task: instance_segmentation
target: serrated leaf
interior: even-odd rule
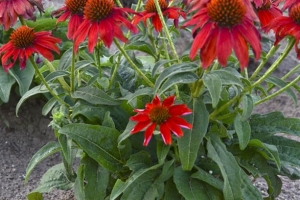
[[[47,171],[42,177],[39,185],[36,189],[32,190],[35,192],[46,193],[48,193],[54,189],[56,189],[67,190],[72,188],[74,184],[68,180],[67,176],[66,176],[63,164],[59,164],[55,165],[49,169]]]
[[[126,148],[131,145],[129,145],[129,141],[124,141],[122,144],[123,148],[118,150],[117,144],[117,140],[120,133],[115,129],[107,127],[95,125],[81,124],[77,124],[70,124],[65,126],[59,130],[59,133],[65,134],[77,142],[80,147],[92,158],[95,160],[105,168],[111,171],[115,172],[123,169],[124,162],[123,158],[131,149]]]
[[[164,69],[157,79],[156,80],[154,90],[156,94],[158,90],[163,82],[170,77],[176,74],[186,72],[191,72],[197,70],[199,66],[197,64],[193,63],[185,63],[181,64],[176,64]]]
[[[15,79],[8,73],[4,72],[3,68],[1,66],[0,69],[0,98],[3,102],[7,103],[9,100],[10,92],[12,87],[15,82]]]
[[[49,156],[60,151],[61,151],[61,147],[60,147],[59,143],[52,141],[50,142],[49,142],[34,154],[28,164],[26,170],[25,178],[24,182],[27,183],[29,177],[32,171],[36,165]]]
[[[199,148],[203,138],[205,136],[209,122],[209,114],[204,104],[201,100],[197,99],[193,99],[189,106],[193,113],[187,116],[186,117],[187,121],[192,124],[193,128],[189,130],[184,129],[184,136],[176,140],[178,141],[179,155],[182,165],[183,170],[191,170],[197,157]]]
[[[189,72],[182,72],[184,73],[179,73],[174,75],[170,77],[162,84],[160,89],[157,92],[158,95],[162,95],[166,90],[173,86],[177,84],[192,83],[198,80],[199,78],[195,73]]]
[[[87,87],[83,87],[79,88],[71,94],[72,98],[75,98],[82,99],[92,104],[101,105],[112,105],[110,106],[116,105],[120,105],[121,102],[112,98],[103,91],[97,88],[94,88],[90,86],[85,86]]]
[[[19,86],[19,92],[22,97],[27,91],[28,91],[33,79],[33,77],[35,73],[35,71],[30,61],[27,61],[26,63],[26,67],[22,70],[19,69],[19,67],[14,67],[9,69],[9,73],[17,82]],[[1,77],[0,79],[1,81]]]
[[[227,151],[226,147],[222,141],[220,140],[219,136],[215,134],[211,134],[208,140],[207,145],[208,157],[209,157],[214,161],[216,162],[220,169],[224,180],[224,186],[223,190],[224,198],[226,200],[239,199],[243,199],[242,195],[241,184],[241,170],[242,170],[237,163],[234,157],[231,153]]]
[[[222,88],[222,82],[219,76],[215,74],[205,74],[203,78],[203,82],[204,84],[207,88],[210,94],[212,101],[212,105],[214,109],[217,105],[219,101]]]
[[[182,196],[186,199],[191,200],[200,200],[198,199],[205,200],[219,200],[223,199],[222,196],[221,192],[214,188],[208,185],[203,182],[196,179],[191,178],[192,173],[187,171],[183,171],[181,167],[176,167],[175,170],[173,178],[175,184],[177,189]]]
[[[239,146],[241,150],[244,150],[247,146],[251,136],[251,128],[248,122],[249,121],[243,121],[241,115],[239,114],[237,114],[234,121],[234,127],[239,140]]]

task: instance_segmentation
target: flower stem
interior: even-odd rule
[[[250,80],[250,81],[254,79],[262,69],[271,56],[273,56],[280,46],[281,45],[275,45],[277,46],[272,46],[272,48],[271,48],[266,56],[261,62],[257,68],[251,76],[249,80]]]
[[[290,38],[289,42],[281,55],[277,59],[270,67],[261,78],[254,83],[252,84],[252,88],[256,87],[258,85],[264,81],[267,77],[271,75],[274,70],[276,70],[279,65],[285,58],[288,54],[294,45],[295,44],[295,40],[294,38]]]
[[[70,92],[74,92],[75,88],[75,57],[74,46],[72,52],[71,68],[71,72],[70,83],[71,81],[70,86],[71,84]]]
[[[136,72],[137,74],[141,76],[146,83],[151,87],[154,87],[154,85],[147,77],[136,65],[129,56],[124,49],[116,39],[114,39],[114,42],[118,48],[124,56],[131,66]]]
[[[118,58],[116,59],[118,59],[115,65],[113,73],[110,79],[110,80],[109,84],[108,89],[111,89],[112,85],[112,83],[113,83],[117,72],[119,67],[121,58],[121,54],[119,54]]]
[[[255,102],[255,106],[264,102],[273,98],[282,93],[298,82],[300,80],[300,76],[298,76],[298,77],[288,84],[272,94],[263,99],[259,100],[260,101]]]
[[[166,24],[164,20],[164,19],[161,8],[160,7],[158,0],[154,0],[154,1],[157,11],[158,14],[161,22],[163,26],[164,31],[166,35],[168,42],[171,48],[171,50],[175,59],[180,63],[180,60],[176,50],[173,42],[171,38],[170,33]]]
[[[64,89],[64,90],[69,91],[70,91],[70,87],[61,76],[60,78],[59,76],[58,80]],[[56,70],[51,63],[52,62],[50,62],[46,59],[44,59],[44,61],[45,65],[49,68],[50,72],[52,72],[56,71]]]
[[[39,70],[39,69],[34,60],[32,56],[29,57],[29,58],[35,70],[35,71],[41,80],[42,82],[48,90],[51,95],[59,102],[63,105],[67,107],[68,109],[70,108],[68,104],[65,102],[57,95],[55,93],[52,89],[48,84],[47,82]]]
[[[236,96],[223,105],[219,108],[215,110],[210,114],[209,119],[213,119],[217,114],[221,113],[224,109],[228,108],[231,104],[238,100],[240,96],[238,95]]]

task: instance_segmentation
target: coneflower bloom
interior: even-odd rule
[[[134,11],[128,8],[120,8],[116,7],[113,0],[88,0],[84,9],[84,20],[81,24],[78,29],[75,33],[73,38],[74,40],[74,47],[75,51],[77,51],[79,44],[84,41],[87,36],[88,38],[88,51],[93,52],[94,48],[98,41],[98,39],[101,39],[106,47],[110,47],[113,41],[114,36],[115,37],[124,42],[127,42],[128,40],[123,34],[121,27],[123,25],[128,29],[134,33],[137,33],[138,29],[134,25],[130,23],[126,17],[128,13],[134,13]]]
[[[2,65],[5,71],[7,71],[14,65],[17,60],[19,60],[19,65],[22,70],[26,65],[26,61],[32,54],[36,53],[40,54],[46,58],[51,61],[54,57],[51,51],[58,53],[60,53],[57,44],[61,42],[61,39],[51,36],[51,32],[46,31],[36,32],[35,33],[33,29],[26,26],[20,26],[15,30],[11,33],[9,42],[3,45],[0,49],[0,58],[2,55]]]
[[[133,19],[133,24],[137,24],[141,21],[143,21],[145,25],[147,19],[151,19],[154,28],[157,32],[161,32],[162,28],[162,23],[160,20],[155,4],[154,0],[148,0],[146,3],[144,8],[145,10],[138,15],[135,15]],[[169,7],[168,2],[165,0],[158,0],[158,2],[162,11],[163,16],[164,16],[169,19],[173,19],[175,27],[179,26],[178,25],[179,17],[182,16],[183,18],[187,18],[184,12],[181,8],[175,7]]]
[[[277,18],[272,21],[268,27],[268,29],[273,29],[275,33],[276,37],[275,44],[273,45],[277,45],[281,40],[287,36],[291,36],[295,38],[296,40],[295,46],[295,50],[297,53],[297,58],[300,59],[300,50],[298,46],[299,45],[300,35],[300,3],[293,5],[289,10],[289,16],[282,16]]]
[[[84,7],[87,1],[88,0],[66,0],[65,2],[65,6],[57,10],[52,13],[52,16],[57,17],[58,17],[57,22],[57,23],[60,22],[65,21],[69,18],[68,26],[67,37],[69,39],[73,39],[73,36],[75,32],[83,21],[83,13]]]
[[[261,6],[260,7],[256,7],[257,14],[260,21],[261,26],[263,29],[274,19],[278,17],[282,16],[282,12],[281,11],[278,7],[278,2],[274,2],[271,0],[265,0]]]
[[[146,104],[145,109],[135,109],[136,115],[129,119],[138,122],[135,126],[131,131],[132,134],[139,132],[146,128],[144,135],[144,140],[143,145],[147,146],[151,139],[154,131],[158,125],[163,140],[165,144],[170,145],[172,142],[171,131],[178,137],[183,136],[183,132],[181,128],[191,129],[192,125],[187,122],[182,118],[180,116],[191,114],[193,112],[185,104],[181,104],[173,105],[175,100],[175,96],[171,96],[165,99],[162,103],[159,97],[155,96],[151,103]]]
[[[286,0],[285,2],[284,0],[284,4],[282,8],[283,11],[287,9],[290,9],[295,5],[299,3],[300,3],[300,0]]]
[[[195,37],[190,52],[190,58],[194,59],[199,49],[200,49],[200,58],[202,62],[202,67],[207,69],[211,64],[216,57],[222,66],[227,66],[227,60],[233,49],[236,56],[239,61],[242,70],[247,67],[249,59],[248,44],[252,47],[256,60],[260,58],[261,48],[260,41],[261,37],[258,31],[255,27],[252,20],[247,17],[247,10],[246,6],[242,0],[211,0],[207,5],[200,10],[187,22],[183,25],[186,26],[195,25],[192,32]]]
[[[41,2],[41,0],[0,0],[0,24],[3,24],[5,30],[7,30],[16,23],[17,20],[19,16],[21,16],[26,19],[35,19],[34,15],[34,11],[35,11],[34,5],[36,5],[41,12],[43,9]]]

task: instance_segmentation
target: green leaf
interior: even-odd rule
[[[243,198],[243,200],[263,200],[262,196],[260,192],[253,184],[249,179],[249,176],[243,171],[241,171],[241,187]]]
[[[165,66],[163,65],[176,61],[174,60],[158,60],[160,61],[156,62],[152,70],[152,77],[154,77],[157,72],[158,71],[160,67]]]
[[[41,193],[37,192],[32,192],[27,195],[27,200],[43,200],[43,195]]]
[[[167,156],[171,147],[170,145],[165,145],[163,141],[157,141],[156,144],[156,148],[157,152],[156,150],[157,153],[158,163],[164,163]]]
[[[179,193],[177,189],[175,184],[172,179],[170,179],[166,182],[165,191],[164,200],[184,200],[184,199]]]
[[[209,157],[217,163],[221,171],[223,179],[224,179],[224,186],[223,190],[224,198],[226,200],[239,199],[243,199],[242,195],[241,184],[241,170],[242,170],[237,163],[234,157],[231,153],[227,151],[226,147],[222,141],[220,140],[219,136],[215,134],[211,134],[208,140],[207,145],[208,157]]]
[[[184,136],[178,139],[179,156],[181,161],[183,170],[191,170],[197,157],[199,148],[203,138],[206,134],[209,122],[209,114],[204,104],[201,100],[197,99],[193,99],[191,103],[188,105],[192,104],[193,105],[189,107],[193,110],[193,113],[187,116],[186,118],[188,122],[192,124],[193,128],[189,130],[184,129]]]
[[[115,125],[113,120],[110,115],[110,113],[108,110],[105,114],[102,124],[102,126],[105,126],[110,128],[114,128],[115,130]]]
[[[155,59],[156,57],[155,50],[152,45],[151,45],[148,43],[144,41],[136,41],[134,42],[133,42],[125,46],[124,50],[128,51],[129,50],[136,50],[147,53],[148,54],[154,57]]]
[[[224,186],[224,183],[219,179],[207,172],[200,168],[198,168],[196,173],[192,174],[191,177],[192,178],[198,179],[205,182],[214,187],[217,189],[222,191]]]
[[[51,155],[60,151],[61,151],[61,147],[60,147],[59,143],[52,141],[50,142],[49,142],[39,150],[35,153],[29,162],[29,164],[27,165],[25,177],[24,183],[25,182],[26,184],[31,173],[35,166],[39,163],[44,159]]]
[[[162,72],[156,80],[155,85],[155,87],[154,90],[156,94],[158,90],[163,82],[170,77],[176,74],[186,72],[191,72],[197,70],[199,66],[197,64],[193,63],[184,63],[182,64],[176,64],[169,67],[163,70]]]
[[[207,88],[211,96],[212,101],[212,105],[214,109],[217,105],[219,101],[222,88],[222,82],[219,76],[215,74],[204,74],[203,81],[204,84]]]
[[[242,78],[241,74],[239,72],[232,68],[222,68],[224,69],[220,69],[209,72],[209,74],[219,75],[217,76],[221,79],[222,85],[236,85],[241,87],[242,89],[243,87],[243,85],[240,79],[238,78]]]
[[[203,182],[196,179],[191,178],[192,173],[191,172],[183,171],[181,167],[176,167],[175,170],[173,178],[178,191],[185,199],[192,200],[200,200],[198,199],[205,200],[219,200],[223,199],[220,191],[211,186],[206,184]]]
[[[108,95],[103,91],[97,88],[89,87],[91,86],[85,86],[87,87],[82,87],[77,89],[76,91],[71,94],[72,98],[77,98],[82,99],[92,104],[101,105],[119,105],[121,102],[117,100],[116,100]]]
[[[127,199],[133,199],[133,198],[137,200],[140,199],[144,199],[143,197],[147,191],[147,190],[152,184],[154,180],[157,176],[159,172],[157,169],[162,165],[160,163],[149,168],[139,170],[133,174],[124,182],[118,179],[114,186],[110,196],[110,200],[112,200],[116,199],[123,193],[122,199],[126,200]]]
[[[49,113],[53,108],[57,102],[57,99],[54,97],[53,97],[43,106],[42,111],[42,115],[46,116],[46,115],[50,114]]]
[[[10,93],[12,86],[15,82],[14,78],[8,73],[6,73],[3,69],[3,67],[0,67],[0,99],[5,103],[7,103],[9,100]]]
[[[84,184],[84,165],[82,164],[80,164],[77,169],[77,176],[75,180],[74,187],[74,194],[75,198],[81,200],[85,199]]]
[[[241,150],[244,150],[247,146],[251,136],[251,128],[248,122],[249,121],[243,121],[241,115],[239,114],[237,114],[234,121],[234,127],[238,137],[239,141],[239,146]]]
[[[241,120],[244,121],[248,119],[251,115],[254,107],[254,102],[252,96],[248,94],[247,94],[243,97],[242,102],[242,113]]]
[[[118,147],[120,146],[122,142],[129,138],[131,135],[131,131],[136,124],[136,122],[129,120],[128,125],[127,123],[126,129],[122,132],[118,138]]]
[[[189,72],[184,72],[182,73],[174,74],[174,75],[170,77],[162,84],[161,88],[157,92],[159,96],[163,94],[166,90],[173,86],[177,84],[192,83],[198,80],[199,78],[195,73]]]
[[[67,76],[71,75],[70,74],[69,72],[65,71],[58,70],[56,71],[55,71],[49,74],[45,77],[45,79],[47,82],[51,82],[51,81],[56,79],[60,77]]]
[[[30,97],[34,95],[43,93],[47,93],[49,92],[47,88],[43,85],[44,86],[37,86],[31,89],[24,94],[19,101],[16,107],[16,114],[18,117],[18,112],[20,107],[25,101],[26,100]],[[59,85],[56,84],[49,84],[49,85],[52,89],[56,89],[54,88]]]
[[[85,195],[86,199],[89,200],[100,200],[105,199],[106,195],[106,191],[108,186],[110,176],[109,171],[102,167],[95,161],[86,155],[82,160],[82,162],[85,166],[84,170],[86,183],[84,187]]]
[[[145,169],[151,166],[151,160],[150,155],[147,151],[143,151],[143,150],[131,155],[129,159],[127,160],[126,165],[128,168],[134,172],[135,172],[141,169]]]
[[[19,67],[14,67],[10,69],[9,70],[9,74],[14,77],[14,78],[17,82],[19,86],[19,92],[22,97],[27,91],[28,91],[33,79],[33,77],[35,73],[35,71],[30,61],[27,61],[26,63],[26,67],[22,70],[19,69]]]
[[[117,144],[117,139],[120,133],[115,129],[107,127],[95,125],[81,124],[77,124],[70,124],[65,126],[59,130],[59,133],[65,134],[77,142],[80,147],[92,158],[95,160],[105,168],[111,171],[115,172],[123,169],[124,162],[122,158],[132,150],[126,147],[130,146],[129,141],[124,141],[122,145],[123,149],[118,149]]]
[[[34,192],[47,193],[48,193],[54,189],[56,189],[67,190],[72,188],[74,184],[67,179],[66,172],[65,172],[63,164],[58,164],[47,170],[47,171],[42,177],[40,183],[40,184],[37,188],[33,190]]]
[[[57,70],[61,71],[65,71],[68,70],[68,69],[71,65],[72,59],[73,49],[72,47],[70,48],[66,51],[65,52],[60,59],[59,64],[57,68]]]
[[[281,166],[278,149],[277,149],[275,145],[269,144],[267,144],[271,142],[266,143],[260,142],[262,141],[255,139],[253,139],[249,141],[249,147],[256,147],[258,152],[266,159],[273,161],[274,161],[278,169],[279,171],[281,167]]]
[[[50,18],[38,18],[38,20],[34,21],[28,20],[26,21],[26,25],[30,27],[35,28],[33,29],[37,32],[40,31],[44,31],[55,30],[53,29],[57,28],[56,21],[56,19]]]
[[[134,92],[135,93],[130,93],[123,97],[119,98],[121,100],[127,100],[129,102],[136,98],[136,97],[144,95],[153,95],[153,88],[148,87],[144,87],[146,88],[139,89]]]

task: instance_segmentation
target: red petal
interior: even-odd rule
[[[170,145],[172,142],[171,132],[169,128],[166,124],[167,123],[164,123],[160,125],[160,130],[162,137],[163,140],[166,145]]]
[[[146,127],[152,122],[149,120],[150,121],[146,121],[138,122],[131,131],[132,134],[136,133],[140,131]]]
[[[175,96],[171,95],[173,96],[170,96],[163,101],[162,105],[166,107],[170,107],[174,102],[175,100]]]
[[[179,137],[183,136],[183,132],[180,127],[180,126],[175,123],[172,119],[173,118],[171,118],[167,120],[165,124],[167,124],[167,125],[172,132],[178,137]]]
[[[247,68],[249,57],[248,52],[248,48],[247,44],[245,40],[241,35],[236,29],[232,29],[232,35],[233,45],[234,51],[240,63],[241,69],[243,70],[246,66]]]
[[[154,15],[152,18],[152,22],[154,27],[157,32],[161,32],[162,30],[162,24],[158,15],[158,14]]]
[[[211,33],[210,37],[208,38],[207,42],[203,47],[200,52],[200,57],[202,62],[202,66],[205,70],[206,69],[209,67],[216,57],[217,53],[216,46],[217,41],[217,37],[219,30],[220,29],[214,29]]]
[[[153,105],[160,105],[160,99],[157,94],[152,101],[151,107]]]
[[[146,146],[148,145],[152,137],[154,131],[156,127],[156,124],[154,123],[150,125],[146,130],[144,134],[144,140],[143,145]]]
[[[226,28],[220,28],[220,29],[217,41],[217,54],[218,60],[221,65],[223,67],[227,65],[227,61],[232,51],[232,47],[231,34],[229,29],[225,27]]]
[[[174,105],[169,108],[169,114],[172,116],[178,116],[190,114],[192,113],[192,110],[188,108],[185,104],[180,104],[178,105]]]
[[[187,122],[185,122],[187,121],[181,118],[176,116],[173,116],[168,119],[171,120],[179,126],[183,128],[190,129],[192,128],[192,125]]]
[[[141,122],[150,120],[148,115],[146,114],[137,114],[137,115],[130,117],[130,120],[134,121],[138,121]]]

